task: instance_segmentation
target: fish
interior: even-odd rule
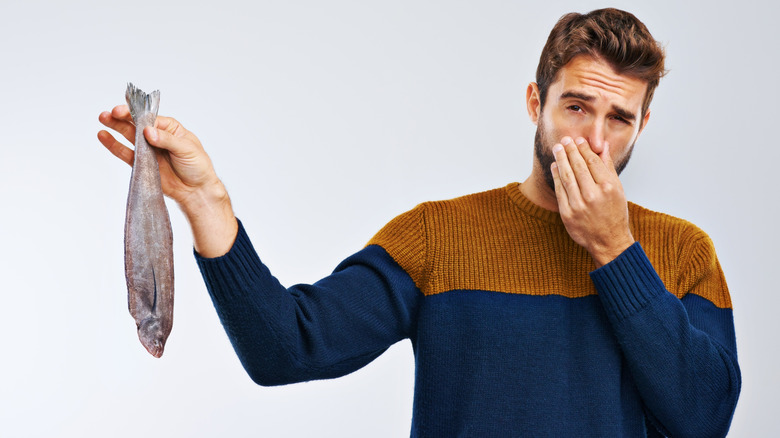
[[[140,342],[151,355],[157,358],[161,357],[173,324],[174,280],[173,263],[173,236],[170,219],[164,199],[155,148],[146,141],[143,133],[145,126],[154,126],[159,106],[160,94],[158,89],[148,95],[128,82],[125,96],[135,127],[135,153],[127,201],[124,242],[125,246],[125,274],[128,292],[129,312],[135,321]]]

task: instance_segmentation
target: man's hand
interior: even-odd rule
[[[149,144],[156,147],[163,192],[178,203],[191,225],[194,238],[195,249],[205,257],[215,257],[225,254],[233,244],[237,231],[237,226],[228,195],[222,183],[217,176],[210,159],[196,136],[187,130],[173,118],[158,116],[154,127],[147,127],[143,133]],[[122,105],[100,114],[99,120],[103,125],[116,131],[134,145],[136,132],[128,107]],[[98,140],[114,155],[132,166],[134,157],[134,151],[115,139],[109,132],[102,130],[98,133]]]
[[[609,152],[609,145],[605,143],[602,153],[598,155],[594,153],[586,140],[578,137],[574,142],[570,137],[565,137],[552,148],[556,161],[551,165],[559,211],[568,233],[574,241],[585,248],[591,255],[597,267],[607,264],[635,242],[629,227],[627,202],[619,179]]]
[[[149,144],[156,146],[163,192],[180,204],[184,204],[199,190],[207,190],[220,185],[210,160],[197,137],[187,130],[175,119],[159,116],[154,127],[150,127],[145,130],[144,134]],[[100,123],[118,132],[134,145],[136,132],[128,107],[122,104],[116,107],[110,112],[103,112],[99,117]],[[99,131],[98,136],[99,140],[110,152],[130,165],[133,164],[134,152],[118,141],[106,131]]]

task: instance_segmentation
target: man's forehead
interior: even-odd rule
[[[568,95],[576,94],[591,96],[594,100],[600,98],[620,101],[621,106],[640,109],[642,105],[648,86],[647,82],[632,76],[617,73],[609,63],[597,58],[581,55],[573,59],[560,70],[555,82],[551,86],[558,98]]]

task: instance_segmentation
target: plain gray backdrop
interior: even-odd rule
[[[275,388],[256,387],[244,373],[217,318],[193,258],[189,228],[175,204],[169,203],[175,238],[176,295],[175,324],[162,359],[153,359],[140,345],[127,306],[123,262],[123,223],[130,168],[109,154],[96,139],[98,113],[123,103],[126,82],[161,91],[160,114],[174,116],[201,138],[261,256],[284,284],[316,281],[365,244],[388,220],[422,201],[454,197],[523,180],[530,173],[534,127],[527,119],[524,99],[546,37],[561,14],[608,6],[596,1],[523,2],[517,1],[198,1],[70,2],[4,0],[0,6],[0,206],[0,337],[0,435],[17,437],[258,436],[408,437],[411,416],[414,363],[409,341],[401,342],[365,368],[344,378]],[[641,0],[609,3],[635,13],[667,48],[669,73],[657,90],[649,123],[622,178],[630,200],[690,220],[706,230],[714,241],[732,293],[743,387],[730,436],[770,437],[780,435],[778,358],[777,213],[778,42],[776,2],[690,2]]]

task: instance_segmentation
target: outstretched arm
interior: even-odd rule
[[[220,319],[243,366],[253,380],[260,385],[278,385],[317,379],[335,378],[357,370],[377,357],[394,343],[411,335],[415,324],[418,299],[421,295],[411,278],[384,249],[376,245],[370,245],[343,261],[331,275],[311,285],[303,284],[285,287],[271,273],[257,255],[244,229],[240,227],[236,242],[228,253],[221,257],[208,259],[196,257],[200,269]]]
[[[205,257],[215,257],[223,255],[231,248],[236,236],[238,227],[227,191],[217,176],[210,159],[197,137],[173,118],[158,116],[155,127],[147,127],[144,132],[147,141],[157,149],[163,193],[178,203],[191,226],[196,251]],[[127,105],[121,105],[100,114],[99,121],[107,127],[119,133],[129,142],[134,142],[135,130]],[[99,141],[114,155],[126,163],[132,165],[135,152],[103,129],[98,134]]]
[[[247,236],[234,216],[228,195],[198,139],[173,118],[157,117],[156,127],[144,130],[147,141],[158,149],[162,187],[165,194],[177,202],[191,224],[197,261],[218,314],[239,358],[252,379],[261,384],[272,385],[340,376],[358,369],[375,358],[396,341],[409,336],[414,320],[415,305],[419,292],[411,279],[384,250],[375,245],[366,248],[344,261],[332,275],[312,285],[282,286],[259,259]],[[118,132],[130,142],[134,141],[135,131],[127,106],[118,106],[111,111],[102,113],[99,119],[104,125]],[[134,152],[105,131],[99,131],[98,139],[114,155],[132,166]]]

